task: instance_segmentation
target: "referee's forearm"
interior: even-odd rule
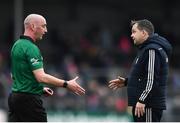
[[[59,79],[49,74],[47,74],[45,73],[43,68],[39,68],[41,69],[34,70],[33,72],[37,81],[43,83],[49,84],[59,87],[63,87],[64,81],[65,80]]]
[[[60,87],[63,87],[64,80],[60,79],[57,78],[51,75],[44,73],[40,78],[39,82],[40,82],[53,85]]]

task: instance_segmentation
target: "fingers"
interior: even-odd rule
[[[76,81],[79,77],[77,76],[72,80]]]
[[[74,92],[75,94],[81,96],[78,92]]]
[[[83,89],[84,90],[80,89],[78,89],[74,91],[75,94],[81,96],[85,94],[85,90]]]
[[[81,87],[77,82],[76,85],[77,83],[76,88],[77,88],[76,91],[77,89],[76,94],[78,93],[78,95],[84,95],[85,93],[85,89]],[[76,79],[80,78],[78,77],[77,76],[74,80],[76,81]]]
[[[111,89],[115,90],[113,91],[117,90],[118,87],[117,86]]]
[[[77,75],[75,78],[69,81],[68,86],[69,84],[68,89],[70,90],[77,95],[84,95],[85,93],[85,89],[80,86],[76,81],[79,77]]]
[[[109,87],[117,86],[119,84],[118,81],[119,80],[111,80],[109,83]]]
[[[85,93],[85,89],[81,87],[81,86],[76,83],[73,83],[76,85],[72,86],[71,86],[70,90],[74,93],[78,95],[84,95]]]
[[[54,90],[48,89],[47,92],[49,95],[53,95],[54,92],[52,91]]]
[[[135,116],[136,116],[140,117],[144,115],[145,111],[144,108],[142,108],[136,107],[135,110]]]
[[[49,96],[53,95],[54,91],[53,93],[53,90],[47,87],[44,87],[44,90],[43,88],[45,95]]]
[[[119,86],[117,84],[113,84],[113,83],[109,85],[109,88],[113,89]]]
[[[124,81],[125,79],[121,77],[123,79],[116,79],[109,81],[109,84],[113,84],[111,83],[118,84],[124,84]]]
[[[80,95],[84,95],[85,93],[85,89],[81,88],[83,87],[78,86],[77,93]]]
[[[79,90],[85,93],[85,89],[80,86],[79,87],[78,86]]]
[[[114,90],[118,89],[119,88],[124,86],[124,84],[120,83],[112,83],[108,85],[108,87]]]
[[[118,83],[119,79],[114,79],[116,80],[111,80],[109,83],[109,84],[114,83]]]
[[[109,87],[117,86],[121,84],[119,83],[113,82],[109,84]]]

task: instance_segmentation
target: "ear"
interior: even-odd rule
[[[31,28],[34,32],[36,26],[33,24],[31,24]]]
[[[147,31],[143,30],[142,31],[144,32],[142,32],[145,37],[148,35]]]
[[[148,32],[144,30],[143,31],[143,37],[145,41],[149,36]]]

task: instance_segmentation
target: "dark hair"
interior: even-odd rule
[[[148,32],[149,36],[150,35],[154,33],[154,27],[152,23],[148,20],[146,19],[142,19],[144,20],[132,20],[131,22],[131,26],[134,26],[132,25],[137,24],[137,28],[140,30],[144,30]]]

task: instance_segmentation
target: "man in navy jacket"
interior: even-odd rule
[[[132,31],[132,32],[131,36],[134,41],[134,44],[137,45],[138,49],[139,49],[136,57],[132,65],[132,67],[130,73],[127,78],[120,77],[120,75],[118,79],[111,80],[109,83],[109,87],[115,90],[118,88],[122,87],[127,86],[128,98],[128,106],[132,106],[132,112],[134,120],[134,121],[139,122],[159,122],[161,119],[163,111],[164,110],[166,109],[166,92],[169,67],[169,59],[172,49],[172,48],[169,42],[164,38],[154,33],[154,28],[153,24],[149,21],[145,19],[143,20],[131,21]]]

